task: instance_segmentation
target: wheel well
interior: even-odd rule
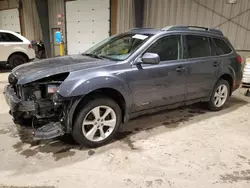
[[[25,57],[28,62],[29,58],[30,57],[26,56],[28,55],[22,52],[15,52],[11,54],[8,58],[8,63],[10,58],[10,57],[14,55],[21,55]]]
[[[87,101],[92,100],[93,100],[98,97],[108,97],[112,99],[120,106],[122,113],[122,118],[124,118],[125,113],[126,103],[124,98],[122,94],[118,91],[114,89],[110,88],[100,88],[102,89],[98,89],[91,92],[82,98],[78,105],[77,106],[74,112],[72,124],[74,122],[77,114],[76,112],[78,112],[81,107],[86,104]]]
[[[229,75],[229,74],[225,74],[221,76],[220,79],[224,79],[225,80],[229,83],[230,89],[230,94],[231,96],[233,85],[233,80],[232,76]]]

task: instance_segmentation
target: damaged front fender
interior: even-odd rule
[[[76,109],[82,98],[83,97],[77,97],[67,98],[67,99],[62,97],[60,94],[56,93],[54,95],[54,99],[53,99],[55,106],[56,109],[60,111],[64,111],[63,116],[60,121],[64,125],[65,129],[65,132],[69,133],[72,131],[73,121],[73,117]]]

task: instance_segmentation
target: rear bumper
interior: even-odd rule
[[[35,57],[35,50],[31,48],[32,49],[28,49],[27,54],[30,60],[33,59],[35,59],[36,55]]]
[[[249,87],[250,85],[250,64],[247,63],[244,68],[243,76],[242,81],[243,88],[244,86]]]

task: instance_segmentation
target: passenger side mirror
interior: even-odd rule
[[[145,53],[141,58],[143,64],[159,64],[160,62],[160,58],[158,54],[154,53]]]

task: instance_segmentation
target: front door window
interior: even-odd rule
[[[155,42],[147,51],[147,52],[154,53],[158,54],[160,57],[160,61],[164,61],[175,60],[181,59],[181,43],[180,36],[174,35],[176,36],[170,36],[164,37]]]

